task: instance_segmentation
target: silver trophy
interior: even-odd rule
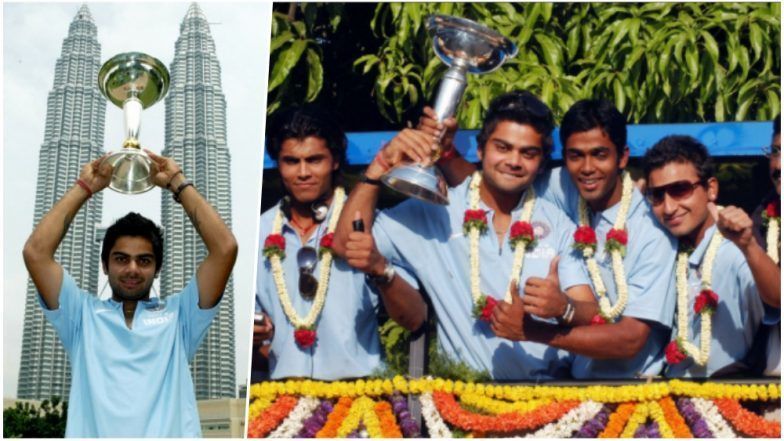
[[[516,55],[517,51],[516,45],[504,36],[493,30],[467,19],[441,15],[433,15],[428,17],[426,26],[433,39],[433,47],[438,56],[449,68],[440,84],[434,105],[434,109],[439,121],[443,121],[453,115],[460,102],[466,86],[466,72],[478,74],[491,72],[499,67],[508,59]],[[387,172],[381,179],[387,186],[408,196],[440,204],[448,204],[447,185],[440,171],[434,166],[423,167],[417,164],[402,164]]]
[[[121,150],[112,154],[106,159],[114,168],[109,188],[124,194],[136,194],[146,192],[154,187],[152,180],[152,162],[148,155],[141,150],[138,138],[141,121],[141,112],[162,99],[167,93],[170,81],[169,72],[163,63],[154,57],[139,52],[130,52],[117,55],[104,63],[99,72],[98,85],[104,96],[113,104],[123,109],[125,125],[125,139]]]

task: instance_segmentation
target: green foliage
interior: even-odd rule
[[[386,362],[389,376],[400,375],[405,375],[408,373],[409,351],[409,343],[411,332],[399,325],[390,318],[384,324],[379,327],[379,332],[382,346],[386,355]]]
[[[60,397],[54,397],[50,400],[44,400],[39,407],[25,402],[18,402],[11,408],[4,410],[3,415],[3,438],[63,438],[65,434],[65,428],[67,416],[67,401],[60,401]]]

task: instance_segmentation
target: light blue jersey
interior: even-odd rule
[[[743,370],[745,366],[742,361],[753,344],[753,339],[761,323],[774,324],[779,322],[779,310],[763,305],[750,269],[740,249],[725,238],[719,247],[712,271],[711,289],[718,295],[718,306],[712,317],[712,334],[709,360],[705,366],[698,366],[690,357],[677,364],[667,366],[666,376],[671,378],[688,377],[705,377],[732,374]],[[689,287],[688,314],[690,341],[699,347],[701,324],[700,319],[695,319],[693,307],[695,298],[702,289],[700,268],[709,243],[716,231],[716,224],[706,231],[701,242],[689,257],[689,267],[688,280]],[[677,326],[674,320],[672,339],[677,335]]]
[[[364,273],[352,268],[342,259],[333,259],[325,303],[316,327],[317,339],[315,345],[304,349],[298,346],[294,338],[295,329],[284,314],[272,276],[271,264],[263,254],[263,242],[271,232],[274,218],[278,210],[279,204],[262,214],[260,221],[260,240],[257,281],[257,296],[265,312],[269,315],[275,329],[269,356],[272,379],[291,377],[301,377],[325,380],[333,380],[368,376],[381,365],[377,315],[378,307],[378,296],[366,285]],[[298,251],[303,245],[298,234],[284,217],[282,232],[286,242],[285,257],[282,262],[286,285],[292,305],[301,317],[306,317],[314,301],[303,299],[298,290],[299,272],[296,257]],[[327,221],[323,221],[305,244],[318,250],[320,241],[327,231]],[[321,272],[320,262],[312,272],[316,278]],[[327,219],[332,215],[331,207]]]
[[[48,310],[39,296],[39,302],[47,319],[53,324],[69,356],[72,376],[65,436],[85,438],[98,437],[128,438],[151,437],[200,437],[201,433],[193,383],[188,366],[219,307],[200,310],[197,280],[193,277],[182,292],[166,298],[165,307],[157,311],[148,309],[150,302],[139,301],[130,330],[126,325],[121,303],[110,299],[103,301],[79,289],[71,276],[65,270],[59,296],[59,309]]]
[[[664,349],[669,341],[671,323],[673,319],[676,297],[673,277],[674,265],[677,252],[677,242],[658,223],[641,193],[634,187],[626,225],[628,240],[626,254],[623,260],[629,295],[623,316],[644,320],[651,325],[650,335],[642,349],[633,359],[599,360],[580,355],[574,355],[572,370],[573,377],[581,379],[602,378],[631,378],[641,375],[659,375],[664,367]],[[557,166],[537,181],[536,186],[543,198],[552,202],[564,211],[575,223],[579,222],[578,206],[580,195],[567,170]],[[597,235],[597,251],[595,258],[607,291],[607,296],[613,305],[617,300],[617,293],[610,254],[605,252],[604,247],[607,233],[613,228],[620,207],[619,203],[602,212],[591,215],[590,222]]]
[[[542,380],[568,377],[567,352],[547,345],[531,342],[514,342],[496,337],[487,323],[481,322],[472,316],[473,303],[470,291],[469,242],[463,231],[464,212],[469,208],[469,178],[461,184],[449,190],[450,205],[442,206],[410,199],[381,213],[374,224],[373,236],[382,255],[416,275],[433,303],[438,321],[438,339],[441,347],[451,358],[466,362],[474,369],[487,371],[495,380]],[[551,260],[560,254],[559,275],[562,290],[588,282],[588,276],[571,247],[575,226],[559,209],[543,199],[536,199],[532,222],[537,239],[537,247],[526,253],[521,278],[520,294],[527,277],[546,277]],[[483,294],[502,300],[508,288],[514,253],[508,241],[508,231],[500,244],[493,228],[494,212],[481,202],[479,207],[487,213],[488,231],[479,238],[480,288]],[[521,203],[512,211],[512,222],[518,221],[522,207]]]

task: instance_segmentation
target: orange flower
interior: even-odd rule
[[[618,438],[625,427],[629,419],[634,412],[637,404],[633,402],[620,404],[614,413],[610,415],[608,423],[603,432],[598,435],[599,438]]]
[[[298,402],[297,398],[290,396],[281,396],[275,402],[252,421],[248,426],[247,432],[249,438],[262,438],[281,423],[289,414],[294,408]]]
[[[386,401],[378,401],[374,407],[374,411],[379,419],[382,432],[384,438],[403,438],[402,433],[396,422],[390,403]]]
[[[353,400],[351,397],[343,396],[338,401],[329,415],[325,424],[320,431],[316,434],[316,438],[335,438],[340,427],[343,421],[348,415]]]
[[[453,395],[442,392],[433,391],[433,399],[437,409],[445,421],[462,430],[472,432],[493,433],[504,433],[523,430],[531,430],[556,420],[578,405],[579,401],[552,402],[544,405],[532,411],[524,413],[504,413],[491,416],[478,414],[467,411],[458,404]]]
[[[780,422],[776,421],[767,421],[762,417],[751,412],[743,408],[738,401],[726,398],[722,398],[713,400],[723,417],[738,431],[748,436],[756,438],[774,438],[779,439],[781,434]]]
[[[666,421],[672,429],[673,433],[676,438],[693,438],[694,436],[675,405],[675,404],[671,397],[668,396],[659,400],[658,403],[663,411]]]

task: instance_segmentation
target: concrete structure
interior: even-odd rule
[[[170,92],[165,100],[166,114],[165,147],[162,154],[175,159],[181,166],[185,175],[215,208],[227,224],[231,228],[230,156],[226,143],[226,103],[221,87],[221,72],[214,45],[206,18],[195,2],[189,8],[180,26],[180,35],[176,43],[174,59],[170,67],[171,81]],[[219,312],[191,364],[197,399],[236,398],[234,347],[234,311],[233,280],[229,279]],[[169,193],[162,193],[161,218],[165,233],[166,252],[161,273],[161,292],[163,296],[178,292],[184,287],[206,255],[206,248],[184,211],[172,198]]]
[[[34,217],[33,223],[37,225],[40,220],[74,183],[83,164],[101,156],[103,152],[104,122],[107,103],[98,89],[96,80],[100,64],[100,46],[97,40],[97,29],[87,6],[83,4],[70,25],[68,35],[63,42],[61,55],[56,63],[53,87],[48,97],[44,140],[40,150]],[[26,296],[25,315],[17,397],[25,399],[47,399],[53,396],[68,398],[71,376],[68,359],[54,328],[46,321],[40,308],[34,285],[29,280]],[[100,244],[95,239],[96,227],[101,221],[103,195],[98,193],[86,203],[74,219],[68,232],[57,251],[56,258],[73,276],[80,287],[92,293],[97,293],[100,264]]]
[[[231,399],[225,399],[203,400],[197,402],[203,437],[208,438],[243,438],[245,433],[245,422],[246,400],[233,398]]]

